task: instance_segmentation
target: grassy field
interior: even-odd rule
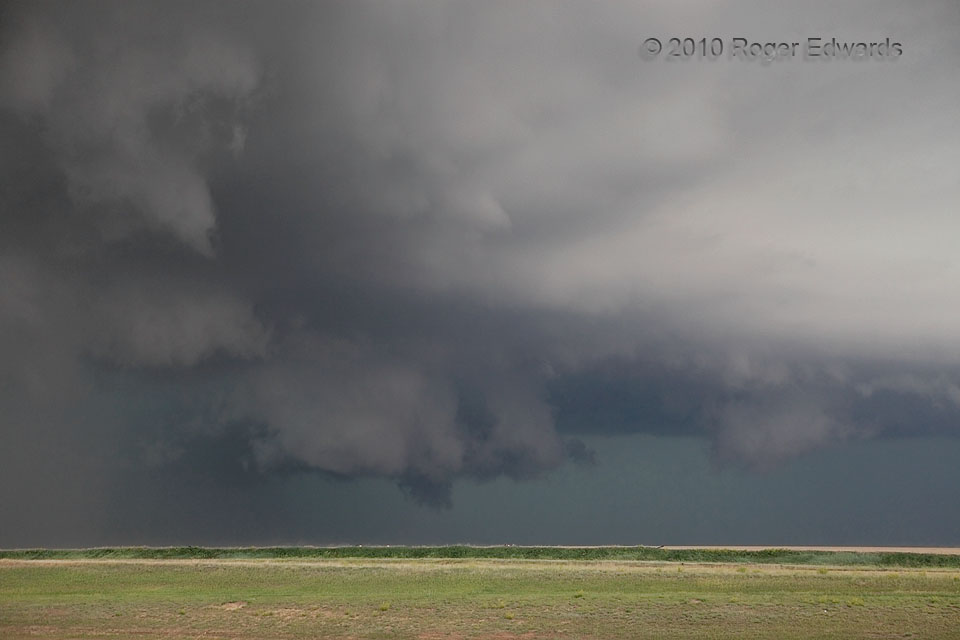
[[[78,549],[34,549],[0,550],[0,559],[51,559],[67,560],[90,559],[335,559],[339,558],[452,559],[599,560],[720,563],[738,563],[933,568],[960,568],[960,554],[957,549],[945,549],[938,553],[882,550],[878,551],[826,550],[819,548],[767,548],[750,550],[733,548],[671,548],[640,546],[486,546],[452,545],[444,546],[237,547],[222,548],[189,546],[183,547],[113,547]]]
[[[960,570],[956,566],[919,568],[870,565],[842,556],[846,564],[720,563],[617,559],[589,560],[468,557],[329,557],[205,558],[165,558],[82,557],[85,552],[57,559],[23,559],[10,552],[0,563],[0,638],[158,637],[173,638],[643,638],[960,638]]]

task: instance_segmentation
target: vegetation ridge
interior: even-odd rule
[[[933,567],[960,568],[960,556],[932,553],[814,550],[775,548],[752,550],[712,548],[693,548],[675,549],[645,546],[600,546],[596,547],[556,546],[483,546],[461,545],[433,546],[371,546],[357,545],[329,547],[299,546],[251,547],[212,547],[190,546],[164,547],[113,547],[74,549],[18,549],[0,550],[0,559],[40,559],[63,560],[104,559],[306,559],[358,558],[419,559],[425,558],[450,559],[462,558],[552,560],[682,562],[901,567]]]

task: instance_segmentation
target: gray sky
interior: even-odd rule
[[[9,3],[0,12],[0,450],[0,546],[211,542],[577,542],[957,544],[960,389],[959,126],[960,7],[954,2],[829,2],[561,3],[450,3]],[[719,59],[641,59],[642,42],[673,37],[719,37],[727,47]],[[810,37],[847,42],[898,42],[902,55],[804,58],[802,48]],[[755,42],[800,42],[798,56],[766,62],[729,56],[736,36]]]

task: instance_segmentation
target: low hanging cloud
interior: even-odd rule
[[[478,386],[452,380],[449,364],[438,368],[409,357],[388,357],[372,347],[340,341],[320,340],[309,334],[292,335],[275,361],[253,371],[230,406],[227,421],[263,424],[269,429],[254,449],[258,466],[266,472],[292,464],[345,477],[367,475],[397,478],[414,496],[429,503],[449,504],[450,480],[463,474],[485,479],[503,474],[520,479],[558,465],[564,458],[564,445],[554,429],[549,406],[526,380],[485,380]]]
[[[455,479],[534,478],[569,461],[601,464],[579,437],[640,432],[710,438],[718,460],[762,469],[814,450],[861,438],[957,433],[960,354],[953,338],[960,311],[955,289],[958,182],[956,51],[935,46],[958,26],[948,2],[920,15],[889,3],[890,33],[875,33],[856,12],[826,4],[775,19],[707,4],[695,12],[616,3],[563,8],[551,3],[398,6],[360,2],[283,5],[77,3],[19,5],[5,9],[0,46],[0,129],[11,142],[0,151],[0,167],[9,178],[0,195],[0,326],[2,397],[15,417],[4,435],[55,461],[68,459],[77,429],[88,429],[89,459],[112,462],[76,468],[105,482],[139,467],[187,465],[226,480],[314,472],[339,477],[386,476],[427,505],[449,506]],[[907,53],[897,62],[650,64],[636,55],[640,35],[706,28],[729,34],[764,28],[772,39],[819,35],[816,13],[852,38],[901,37]],[[49,402],[42,429],[33,429],[31,409]],[[51,496],[57,486],[38,483],[38,492]]]

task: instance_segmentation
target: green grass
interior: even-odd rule
[[[627,560],[524,560],[493,558],[406,558],[286,556],[279,559],[253,559],[235,555],[226,559],[184,558],[167,561],[114,558],[87,560],[76,557],[51,561],[0,560],[0,637],[7,639],[100,637],[317,638],[559,638],[839,638],[890,637],[957,638],[960,627],[960,571],[952,568],[917,569],[835,565],[826,573],[802,565],[685,563],[681,565]]]
[[[733,563],[934,568],[960,568],[960,555],[894,552],[806,551],[773,548],[753,551],[722,549],[666,549],[642,546],[630,547],[548,547],[451,545],[436,546],[254,547],[216,548],[190,546],[184,547],[130,547],[75,549],[38,549],[0,550],[0,559],[271,559],[400,558],[412,559],[431,558],[521,559],[536,560],[621,560],[667,562]]]

